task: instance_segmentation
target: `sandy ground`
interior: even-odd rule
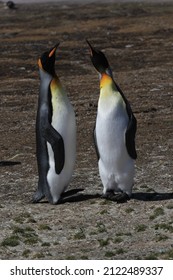
[[[1,224],[0,245],[0,259],[173,259],[173,166],[172,162],[173,146],[173,93],[173,80],[172,76],[173,62],[173,4],[113,4],[101,5],[95,4],[71,5],[46,4],[18,5],[18,9],[10,10],[0,3],[0,50],[1,56],[0,71],[1,75],[0,86],[0,111],[1,121],[0,154],[1,160],[19,160],[22,164],[11,167],[0,167],[0,220]],[[37,60],[41,53],[53,46],[57,42],[61,42],[57,55],[56,67],[57,72],[68,92],[76,113],[78,132],[77,160],[73,179],[69,187],[70,191],[63,204],[54,206],[45,201],[36,205],[31,204],[32,195],[36,189],[38,181],[35,151],[35,122],[39,82]],[[115,78],[129,100],[138,122],[137,143],[138,160],[136,162],[136,175],[132,199],[123,205],[101,200],[102,187],[98,171],[92,136],[92,132],[95,120],[99,93],[98,77],[91,64],[85,38],[90,39],[94,46],[101,49],[107,56],[111,64]]]

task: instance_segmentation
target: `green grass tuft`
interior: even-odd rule
[[[102,233],[107,231],[106,228],[106,226],[101,222],[100,222],[96,224],[96,226],[98,230],[99,233]]]
[[[160,234],[158,236],[157,234],[156,240],[157,242],[162,241],[164,241],[168,239],[168,237],[166,235]]]
[[[52,245],[48,242],[44,242],[40,245],[42,246],[45,247],[43,246],[48,247]]]
[[[146,230],[147,226],[144,224],[141,224],[137,225],[135,229],[137,232],[141,232]]]
[[[126,208],[125,211],[126,213],[130,213],[134,211],[134,209],[130,207]]]
[[[105,254],[105,257],[110,258],[115,256],[115,253],[111,251],[107,251]]]
[[[158,258],[157,254],[151,253],[150,255],[146,256],[145,260],[157,260]]]
[[[37,253],[33,255],[33,259],[42,259],[46,256],[42,253]]]
[[[49,225],[45,224],[40,224],[38,227],[39,230],[52,230]]]
[[[116,254],[121,254],[125,253],[125,250],[122,248],[116,250]]]
[[[86,237],[82,228],[80,228],[78,232],[74,235],[74,239],[85,239]]]
[[[24,240],[24,244],[31,245],[33,245],[39,242],[39,238],[36,236],[32,236],[30,237],[29,237]]]
[[[29,255],[31,252],[31,250],[27,249],[25,249],[22,254],[23,257],[29,257]]]
[[[170,249],[167,253],[166,258],[168,259],[173,260],[173,249]]]
[[[14,247],[19,245],[20,244],[19,239],[19,237],[15,235],[13,235],[11,236],[6,238],[1,242],[1,246],[5,246]]]
[[[151,219],[149,220],[152,220],[156,218],[161,215],[164,215],[164,209],[160,207],[159,207],[155,209],[154,210],[153,216],[152,214],[149,218]]]
[[[120,237],[116,237],[113,241],[113,243],[119,243],[123,242],[123,239]]]
[[[107,246],[109,243],[109,238],[105,239],[102,239],[98,240],[101,247]]]
[[[157,230],[160,229],[168,231],[172,233],[173,231],[173,226],[169,224],[163,223],[159,224],[156,224],[154,228]]]

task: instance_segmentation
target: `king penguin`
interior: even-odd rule
[[[98,104],[96,122],[94,129],[94,139],[98,161],[99,172],[103,187],[103,192],[102,197],[111,200],[121,203],[121,202],[125,202],[130,199],[134,182],[135,164],[135,160],[137,157],[135,146],[135,137],[137,126],[137,122],[128,101],[119,87],[113,79],[112,71],[106,58],[103,52],[92,47],[92,45],[87,41],[89,45],[91,54],[91,61],[99,74],[100,86],[100,94]]]
[[[43,54],[38,60],[40,79],[40,89],[39,93],[37,114],[36,121],[36,150],[38,169],[39,180],[38,181],[38,189],[34,195],[33,200],[34,203],[39,202],[42,198],[46,197],[51,204],[56,204],[60,202],[62,193],[65,191],[70,182],[74,169],[76,154],[76,123],[74,110],[60,81],[55,72],[55,53],[59,43],[51,49]]]

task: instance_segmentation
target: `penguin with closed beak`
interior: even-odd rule
[[[102,197],[111,200],[118,202],[118,203],[125,202],[130,199],[134,182],[135,164],[135,160],[137,157],[135,146],[135,137],[137,126],[137,122],[128,101],[119,87],[114,80],[110,66],[103,52],[92,47],[89,41],[87,40],[90,49],[91,57],[91,61],[99,74],[100,86],[100,94],[98,104],[96,122],[94,130],[94,139],[98,161],[99,172],[103,187],[103,193]]]
[[[55,72],[55,53],[59,44],[57,44],[38,59],[39,72],[40,76],[40,89],[39,93],[37,114],[36,121],[36,150],[38,169],[39,180],[38,181],[38,188],[33,198],[34,203],[39,202],[42,198],[46,197],[51,204],[58,204],[61,200],[61,196],[68,186],[72,177],[75,163],[76,153],[76,123],[74,110],[60,81]]]

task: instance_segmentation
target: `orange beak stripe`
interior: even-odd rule
[[[40,69],[43,69],[40,57],[38,60],[38,65]]]
[[[50,57],[55,53],[56,49],[56,48],[55,46],[49,54],[49,58]]]

